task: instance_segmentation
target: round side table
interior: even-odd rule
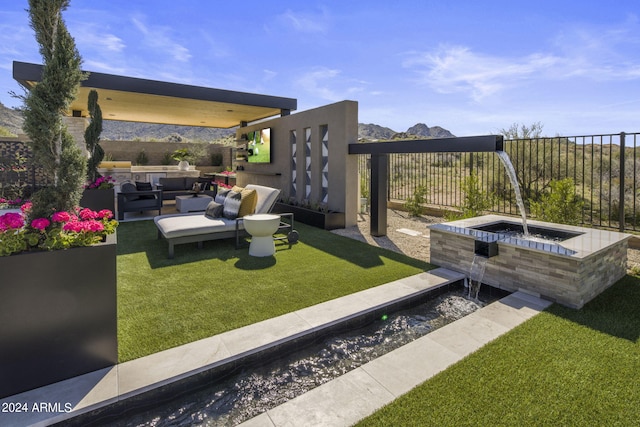
[[[275,255],[275,246],[273,238],[273,234],[277,231],[280,223],[280,216],[273,214],[254,214],[243,217],[244,228],[252,237],[249,249],[250,256],[263,257]]]

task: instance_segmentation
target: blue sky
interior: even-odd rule
[[[122,0],[73,0],[63,16],[82,56],[85,70],[241,91],[297,98],[299,111],[346,99],[359,101],[359,122],[380,124],[401,132],[418,122],[442,126],[458,136],[488,134],[516,123],[542,122],[545,135],[574,135],[640,131],[640,4],[639,0],[583,1],[458,0],[386,1],[300,1]],[[27,0],[13,0],[0,5],[0,102],[8,106],[17,105],[7,92],[21,90],[12,78],[12,60],[41,63],[37,46],[26,14]]]

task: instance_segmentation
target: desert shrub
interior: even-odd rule
[[[428,193],[428,188],[424,185],[419,185],[414,191],[413,195],[408,198],[404,204],[404,208],[408,211],[411,216],[418,216],[422,215],[426,201],[426,197]]]
[[[211,166],[221,166],[223,161],[223,157],[222,153],[218,152],[213,152],[215,153],[211,153],[210,158]]]
[[[550,190],[545,193],[541,196],[539,201],[531,201],[530,205],[532,215],[541,220],[550,222],[574,225],[579,223],[582,219],[583,201],[576,195],[574,182],[570,177],[562,180],[554,180],[550,182]]]
[[[170,165],[172,161],[172,153],[170,152],[165,152],[162,157],[161,161],[161,165]]]
[[[462,191],[464,192],[463,205],[459,206],[460,212],[446,215],[447,219],[450,220],[469,218],[481,215],[485,211],[489,209],[493,206],[496,197],[491,193],[484,192],[480,186],[480,182],[476,174],[472,174],[465,178],[462,184]]]
[[[136,158],[136,165],[141,166],[147,165],[149,163],[149,159],[145,151],[146,150],[143,150],[139,152]]]

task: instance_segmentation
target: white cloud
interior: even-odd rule
[[[476,53],[467,47],[459,46],[448,47],[443,45],[436,52],[418,53],[411,54],[410,58],[404,61],[403,66],[415,70],[420,77],[419,82],[430,86],[439,93],[452,93],[461,92],[468,93],[471,98],[478,101],[502,91],[514,85],[518,81],[535,76],[560,64],[563,60],[552,55],[535,54],[519,58],[506,58]]]
[[[328,27],[326,10],[322,10],[319,14],[306,13],[302,12],[295,12],[289,9],[280,16],[288,26],[292,27],[295,31],[307,33],[325,33]]]
[[[347,99],[356,94],[363,92],[366,82],[353,78],[343,77],[341,70],[324,67],[318,67],[305,73],[300,77],[294,80],[294,84],[298,87],[311,95],[327,101],[335,102]]]
[[[126,47],[125,42],[119,37],[114,34],[103,31],[99,25],[88,23],[83,23],[73,28],[73,36],[78,46],[81,51],[88,50],[97,52],[118,53],[123,51]]]
[[[340,70],[326,68],[322,67],[306,73],[296,80],[296,86],[297,86],[317,97],[335,102],[341,98],[330,86],[340,74]]]
[[[134,25],[143,35],[145,44],[155,50],[164,53],[169,52],[173,59],[180,62],[187,62],[192,57],[188,49],[172,39],[168,33],[172,30],[166,27],[159,27],[148,26],[141,21],[143,20],[133,17],[132,21]]]
[[[277,72],[272,70],[266,69],[264,69],[263,72],[263,80],[265,81],[269,81],[275,78],[278,74]]]

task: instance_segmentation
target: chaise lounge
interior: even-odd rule
[[[155,216],[154,221],[158,229],[158,238],[165,238],[168,242],[168,258],[174,258],[174,245],[179,244],[197,242],[200,248],[204,241],[231,238],[235,237],[237,242],[244,229],[242,217],[231,219],[224,217],[213,218],[205,213],[174,214]],[[255,190],[257,196],[256,209],[249,213],[269,213],[275,204],[281,190],[263,186],[250,184],[246,186],[244,190]]]

